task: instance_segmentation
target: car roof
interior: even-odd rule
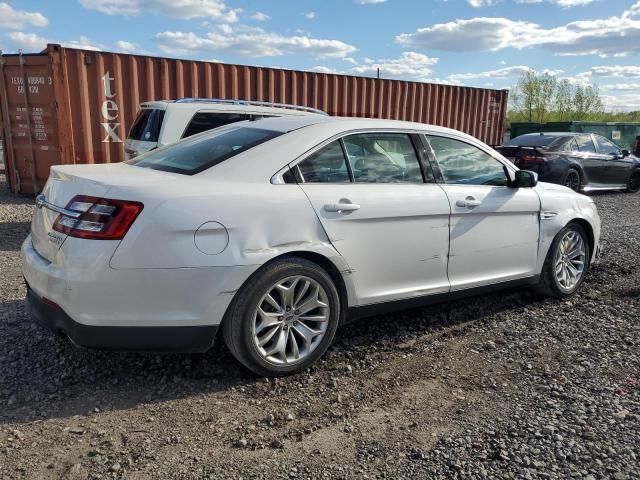
[[[252,127],[278,131],[284,133],[314,125],[325,126],[326,130],[339,131],[343,131],[361,129],[387,129],[396,130],[400,129],[410,131],[428,131],[432,133],[452,134],[473,139],[471,136],[459,131],[444,127],[421,123],[397,120],[364,118],[354,117],[337,117],[314,115],[309,116],[289,117],[277,117],[267,118],[251,122]]]
[[[534,133],[529,133],[521,135],[514,138],[531,137],[537,137],[541,136],[552,137],[575,136],[586,134],[590,133],[572,132],[536,132]]]
[[[140,108],[145,109],[153,109],[166,110],[169,108],[174,109],[206,111],[246,112],[247,111],[257,113],[271,113],[285,115],[308,115],[312,114],[323,115],[327,114],[323,111],[315,108],[290,104],[258,101],[206,98],[182,98],[170,100],[157,100],[140,103]]]

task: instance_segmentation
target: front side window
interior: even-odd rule
[[[227,127],[223,132],[191,138],[166,147],[149,152],[126,162],[126,163],[140,167],[188,175],[199,173],[245,151],[255,147],[276,137],[282,135],[282,132],[246,127]]]
[[[199,133],[233,123],[249,120],[249,115],[244,114],[228,113],[198,112],[193,117],[187,126],[182,138],[189,137]]]
[[[298,168],[302,181],[306,183],[335,183],[350,182],[350,178],[345,156],[344,155],[340,141],[334,141],[314,153],[298,164]]]
[[[620,153],[620,148],[612,142],[605,138],[601,136],[595,136],[598,146],[598,152],[603,154],[616,155]]]
[[[445,181],[449,184],[508,186],[508,178],[503,164],[485,152],[474,146],[465,142],[449,138],[432,136],[427,136]]]
[[[417,154],[409,134],[383,133],[366,133],[346,136],[343,140],[352,170],[355,183],[424,183]]]
[[[596,153],[595,147],[591,138],[591,136],[586,135],[578,136],[576,140],[578,145],[578,151],[583,152],[592,153]]]

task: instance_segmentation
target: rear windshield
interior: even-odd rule
[[[156,109],[141,109],[138,114],[129,132],[128,139],[154,142],[158,141],[160,131],[165,111]]]
[[[282,132],[263,129],[244,127],[235,128],[231,127],[218,133],[204,133],[163,148],[149,152],[126,162],[131,165],[146,168],[189,175],[196,174],[254,147],[281,135]]]
[[[508,141],[504,146],[520,146],[553,148],[554,146],[566,141],[567,137],[560,137],[556,135],[533,134],[535,135],[526,134],[514,138]]]

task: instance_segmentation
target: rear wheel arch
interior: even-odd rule
[[[235,299],[239,291],[250,281],[270,265],[276,262],[288,259],[295,260],[299,258],[312,262],[324,270],[331,278],[338,292],[341,308],[341,324],[344,322],[349,304],[347,287],[342,274],[336,265],[327,257],[319,253],[307,251],[292,251],[273,257],[262,265],[251,274],[234,293],[234,298],[228,306],[222,321],[221,325],[229,318],[229,314],[235,307]]]

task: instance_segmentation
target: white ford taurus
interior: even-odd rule
[[[235,124],[210,131],[121,164],[56,166],[38,200],[30,234],[22,248],[29,310],[39,322],[69,337],[77,345],[95,348],[168,351],[205,351],[213,345],[219,331],[237,360],[260,375],[285,375],[307,368],[326,351],[341,321],[386,310],[411,307],[506,286],[529,285],[558,298],[575,293],[599,250],[600,222],[593,200],[562,186],[538,183],[535,173],[519,170],[488,146],[463,133],[433,126],[395,121],[317,117],[268,119]]]

